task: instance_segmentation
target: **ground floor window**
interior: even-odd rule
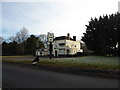
[[[65,53],[65,49],[59,49],[59,54],[60,54],[64,55]]]

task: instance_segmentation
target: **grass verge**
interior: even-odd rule
[[[105,70],[112,71],[116,71],[118,72],[120,68],[117,57],[108,57],[92,56],[87,56],[85,57],[69,58],[55,58],[51,59],[47,58],[40,58],[40,60],[38,64],[39,65],[41,65],[53,67],[57,67],[72,68],[84,69],[99,70]],[[3,62],[8,62],[19,63],[32,64],[32,60],[4,60],[4,59],[3,57]]]

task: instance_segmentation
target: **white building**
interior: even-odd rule
[[[82,52],[81,46],[80,45],[80,41],[76,41],[76,36],[73,36],[73,40],[71,37],[70,39],[70,34],[67,34],[67,36],[62,36],[54,38],[53,45],[53,55],[57,57],[58,56],[62,56],[66,55],[64,56],[69,55],[74,55],[78,53],[78,52]]]
[[[52,33],[48,32],[47,35],[47,48],[46,48],[43,50],[38,50],[36,51],[36,55],[43,56],[49,55],[49,46],[50,42],[52,42],[53,48],[53,52],[52,53],[55,57],[60,56],[74,55],[78,53],[79,52],[83,52],[82,48],[81,50],[81,46],[80,43],[81,45],[80,41],[76,41],[76,36],[73,36],[73,38],[71,38],[69,33],[68,32],[67,36],[63,36],[57,37],[54,38],[54,33]]]
[[[48,54],[47,49],[37,49],[35,53],[37,57],[38,56],[47,56]]]

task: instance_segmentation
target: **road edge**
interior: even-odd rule
[[[4,64],[10,64],[18,66],[22,66],[32,68],[44,70],[46,70],[58,72],[67,73],[79,75],[87,75],[95,77],[109,78],[114,79],[120,79],[119,77],[120,73],[120,72],[110,71],[100,70],[96,70],[82,69],[74,68],[60,67],[47,66],[43,65],[35,64],[34,66],[31,62],[31,64],[24,63],[10,62],[4,62],[6,61],[2,62],[2,67],[4,67]]]

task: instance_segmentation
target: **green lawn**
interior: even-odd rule
[[[38,64],[43,65],[50,66],[65,67],[72,67],[77,68],[92,69],[99,69],[104,70],[102,69],[107,70],[113,70],[118,71],[119,69],[117,68],[120,68],[118,64],[119,64],[118,61],[118,57],[113,57],[97,56],[83,56],[85,57],[80,57],[64,58],[55,58],[51,59],[47,58],[40,58],[40,60]],[[7,60],[12,62],[27,63],[31,63],[32,60],[24,60],[20,61],[19,59],[19,61],[15,60],[17,61],[13,60]]]
[[[55,65],[67,67],[72,67],[82,68],[86,68],[90,69],[88,68],[101,69],[112,69],[116,70],[114,69],[118,70],[118,57],[111,57],[97,56],[86,56],[84,57],[69,58],[61,58],[47,59],[40,59],[40,63],[43,64],[51,65]]]

